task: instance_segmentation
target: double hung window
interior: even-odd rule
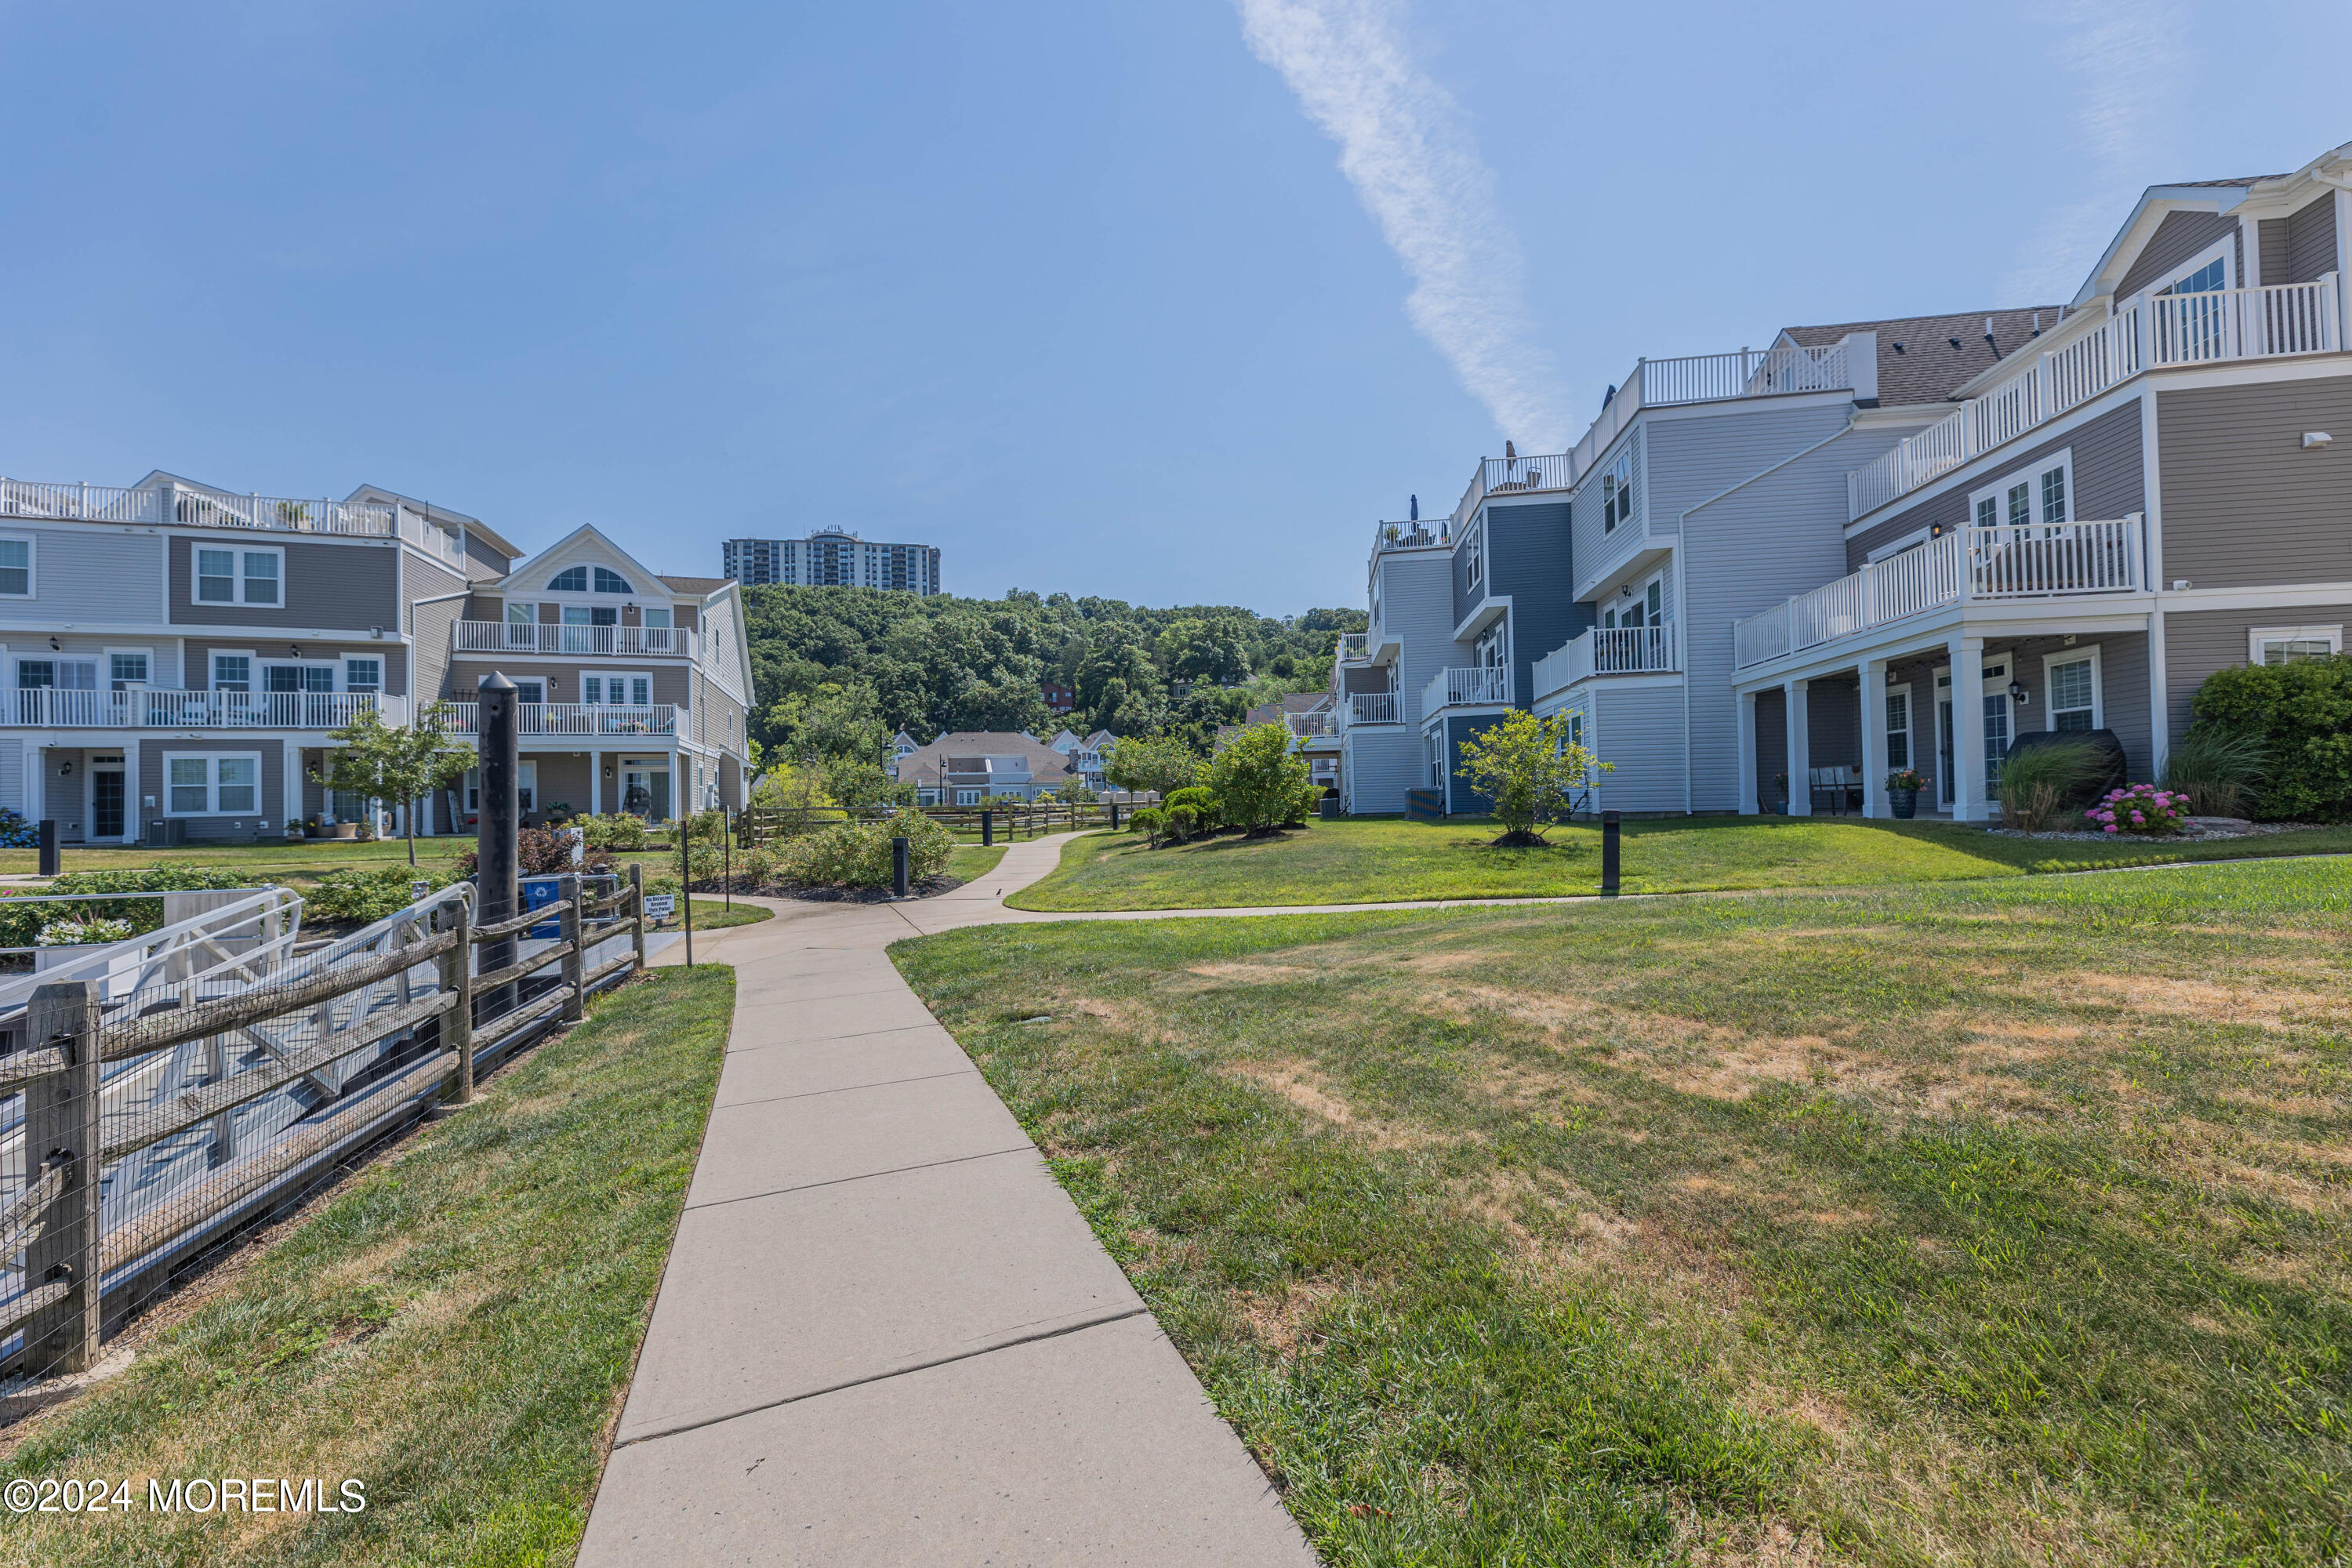
[[[2249,628],[2249,663],[2260,665],[2276,665],[2329,657],[2342,650],[2342,626],[2336,625]]]
[[[279,549],[231,549],[199,547],[194,550],[195,563],[194,601],[205,604],[279,605],[285,603],[282,588],[284,552]]]
[[[1634,503],[1634,492],[1632,455],[1630,450],[1621,454],[1602,477],[1601,487],[1604,533],[1611,532],[1621,523],[1631,519]]]
[[[0,538],[0,596],[30,596],[33,591],[33,543],[30,540]]]
[[[134,685],[150,684],[151,658],[145,651],[132,652],[116,652],[109,655],[110,677],[110,689],[118,692]]]
[[[167,754],[167,814],[179,816],[249,815],[259,810],[259,753],[216,754],[175,752]]]
[[[2051,457],[1971,494],[1971,516],[1979,528],[2054,528],[2071,521],[2071,450]]]
[[[375,694],[382,692],[382,659],[374,658],[351,657],[344,659],[344,688],[347,692]]]

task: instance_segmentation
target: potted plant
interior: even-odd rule
[[[1771,815],[1787,815],[1789,808],[1789,773],[1782,773],[1775,774],[1773,784],[1778,799],[1768,807]]]
[[[1928,787],[1928,781],[1916,770],[1906,768],[1890,773],[1885,780],[1885,787],[1895,817],[1906,820],[1915,817],[1918,794]]]

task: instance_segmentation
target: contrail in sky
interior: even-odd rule
[[[2009,279],[2016,304],[2072,300],[2133,201],[2149,182],[2149,163],[2174,142],[2161,131],[2168,114],[2179,114],[2188,57],[2182,40],[2195,37],[2185,7],[2173,3],[2119,7],[2075,0],[2054,17],[2064,32],[2054,53],[2074,85],[2075,132],[2089,166],[2084,195],[2055,208],[2035,235],[2032,250]],[[2169,171],[2163,177],[2197,177]]]
[[[1254,55],[1283,74],[1310,120],[1340,145],[1339,165],[1414,283],[1406,308],[1413,325],[1449,360],[1464,386],[1486,405],[1501,432],[1531,451],[1565,448],[1572,426],[1552,357],[1537,343],[1537,328],[1523,297],[1523,257],[1497,201],[1495,176],[1480,157],[1459,105],[1413,63],[1402,39],[1391,0],[1236,0],[1245,39]]]

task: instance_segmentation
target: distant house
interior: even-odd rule
[[[1294,748],[1307,759],[1314,783],[1330,788],[1338,787],[1339,777],[1339,731],[1336,694],[1327,691],[1287,694],[1276,701],[1249,710],[1246,724],[1285,723],[1292,731]],[[1230,737],[1221,729],[1218,740],[1220,746]]]
[[[919,746],[903,728],[894,738],[892,744],[892,758],[894,763],[919,750]]]
[[[895,760],[894,775],[898,782],[916,785],[919,805],[973,805],[990,797],[1013,797],[1028,800],[1085,780],[1073,758],[1024,733],[964,731],[947,734]]]
[[[1059,682],[1046,681],[1040,684],[1040,694],[1047,709],[1057,716],[1070,712],[1075,708],[1075,691],[1070,686]]]

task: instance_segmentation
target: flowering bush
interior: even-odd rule
[[[36,946],[48,947],[100,944],[130,940],[134,933],[130,921],[100,918],[54,921],[43,927],[37,937]]]
[[[13,810],[0,807],[0,847],[37,847],[38,843],[38,831],[37,824],[30,822]]]
[[[2108,834],[2161,835],[2179,832],[2189,812],[2187,795],[2142,783],[2110,791],[2084,815],[2094,826]]]
[[[1916,793],[1927,791],[1931,787],[1930,781],[1916,770],[1905,769],[1890,773],[1885,781],[1885,788],[1889,790],[1907,790]]]

